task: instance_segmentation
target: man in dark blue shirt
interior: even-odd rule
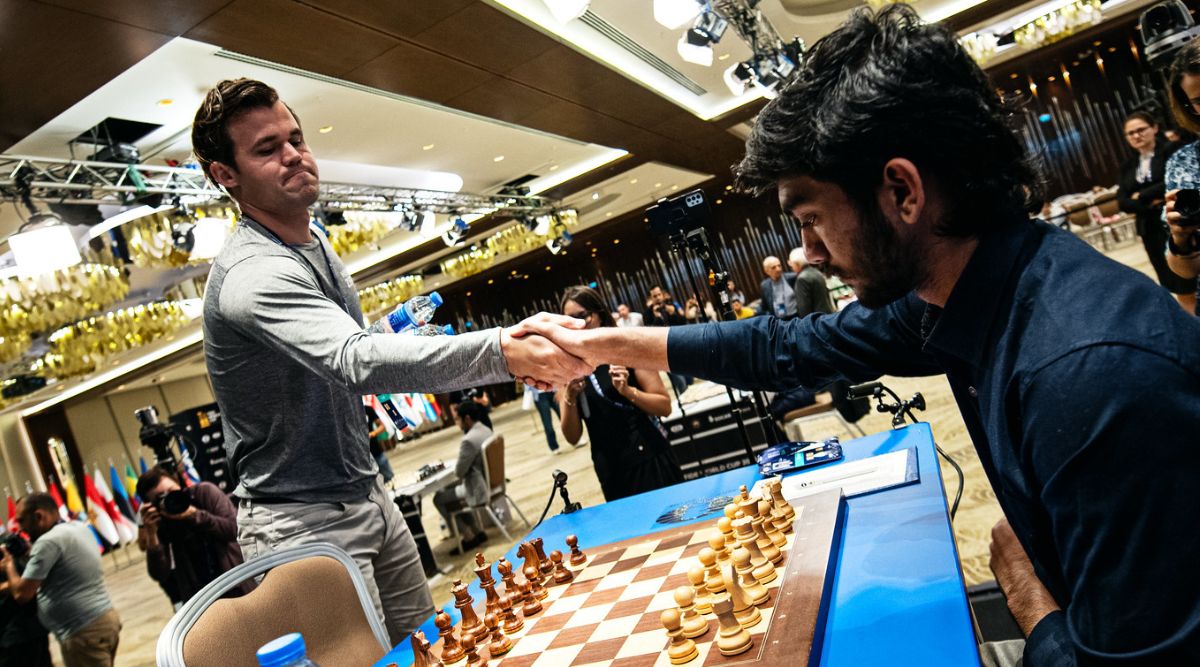
[[[993,529],[992,569],[1026,638],[1024,665],[1200,664],[1200,533],[1192,528],[1200,505],[1194,482],[1200,477],[1200,325],[1147,278],[1102,256],[1067,232],[1030,219],[1022,208],[1041,199],[1037,179],[988,81],[946,28],[923,24],[907,5],[894,5],[876,14],[860,9],[840,28],[815,44],[792,83],[761,112],[738,172],[740,186],[759,192],[776,186],[783,209],[798,221],[808,260],[853,287],[860,300],[839,313],[785,322],[771,317],[689,327],[568,331],[550,316],[526,326],[594,364],[613,363],[692,374],[744,388],[821,387],[836,379],[865,382],[884,374],[904,376],[946,375],[1006,518]]]

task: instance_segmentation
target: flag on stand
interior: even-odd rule
[[[63,480],[66,505],[70,514],[76,516],[85,511],[85,508],[74,482],[70,479]]]
[[[134,508],[124,486],[124,482],[114,465],[110,464],[110,480],[115,502],[120,512],[130,521],[137,525],[138,521],[137,511]]]
[[[187,447],[182,442],[180,445],[180,457],[182,466],[184,487],[190,487],[196,485],[201,481],[199,474],[195,467]]]
[[[70,516],[65,505],[61,494],[57,486],[52,479],[48,481],[48,492],[57,504],[60,516],[65,521],[70,520]]]
[[[131,463],[127,463],[125,468],[124,485],[134,511],[139,511],[142,501],[136,492],[137,475],[135,472]]]
[[[116,545],[121,543],[121,537],[112,519],[105,509],[105,504],[91,478],[85,474],[84,479],[85,492],[90,506],[87,515],[92,524],[100,535],[108,544]]]
[[[139,457],[140,470],[142,474],[146,473],[148,470],[148,466],[144,457]]]
[[[15,501],[12,495],[8,493],[7,498],[7,505],[8,517],[6,525],[7,530],[12,533],[17,533],[21,531],[16,519],[16,506]]]
[[[103,502],[103,508],[115,525],[122,544],[135,541],[137,537],[136,525],[128,518],[121,513],[115,501],[113,494],[109,489],[103,475],[97,466],[93,474],[93,483],[98,494]]]

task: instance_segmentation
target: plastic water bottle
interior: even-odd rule
[[[409,329],[426,325],[432,317],[437,308],[443,303],[442,297],[435,291],[426,296],[419,296],[413,297],[399,306],[389,314],[373,323],[368,328],[369,333],[398,333]]]
[[[260,667],[318,667],[307,656],[306,646],[300,633],[290,633],[265,644],[255,653]]]
[[[418,336],[433,336],[448,335],[453,336],[455,333],[452,325],[444,325],[426,324],[412,329],[410,334]]]

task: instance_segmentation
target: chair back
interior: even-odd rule
[[[490,497],[506,492],[505,473],[505,462],[504,453],[505,445],[503,435],[495,434],[484,443],[483,448],[485,463],[485,478],[488,484]]]
[[[385,655],[391,646],[386,632],[375,613],[374,605],[358,567],[344,551],[326,542],[285,548],[242,564],[222,574],[183,605],[160,634],[156,650],[158,667],[257,667],[256,650],[269,641],[292,632],[302,633],[311,659],[323,667],[355,666],[373,663]],[[222,595],[243,581],[266,573],[257,589],[239,598],[222,599]]]

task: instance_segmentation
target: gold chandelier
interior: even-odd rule
[[[1025,49],[1035,49],[1058,41],[1073,34],[1080,29],[1098,24],[1102,19],[1101,0],[1076,0],[1075,2],[1048,13],[1014,30],[1014,40],[1017,45]]]
[[[423,277],[419,275],[404,275],[382,283],[359,290],[358,294],[363,314],[369,315],[391,309],[415,295],[423,291]]]
[[[62,379],[95,371],[107,356],[142,346],[174,332],[188,323],[190,319],[178,302],[164,301],[124,308],[79,321],[59,329],[49,336],[50,351],[33,364],[33,372]]]
[[[441,262],[440,267],[443,273],[455,278],[463,278],[480,273],[493,265],[497,259],[545,246],[547,239],[558,237],[564,231],[578,225],[578,212],[573,209],[563,209],[552,214],[548,213],[535,219],[537,226],[531,229],[523,224],[514,224],[500,230],[485,240],[480,247],[476,247]]]
[[[89,263],[77,265],[35,276],[10,278],[0,283],[0,335],[7,339],[53,330],[66,324],[86,317],[124,298],[128,292],[129,285],[123,271],[113,266]]]

